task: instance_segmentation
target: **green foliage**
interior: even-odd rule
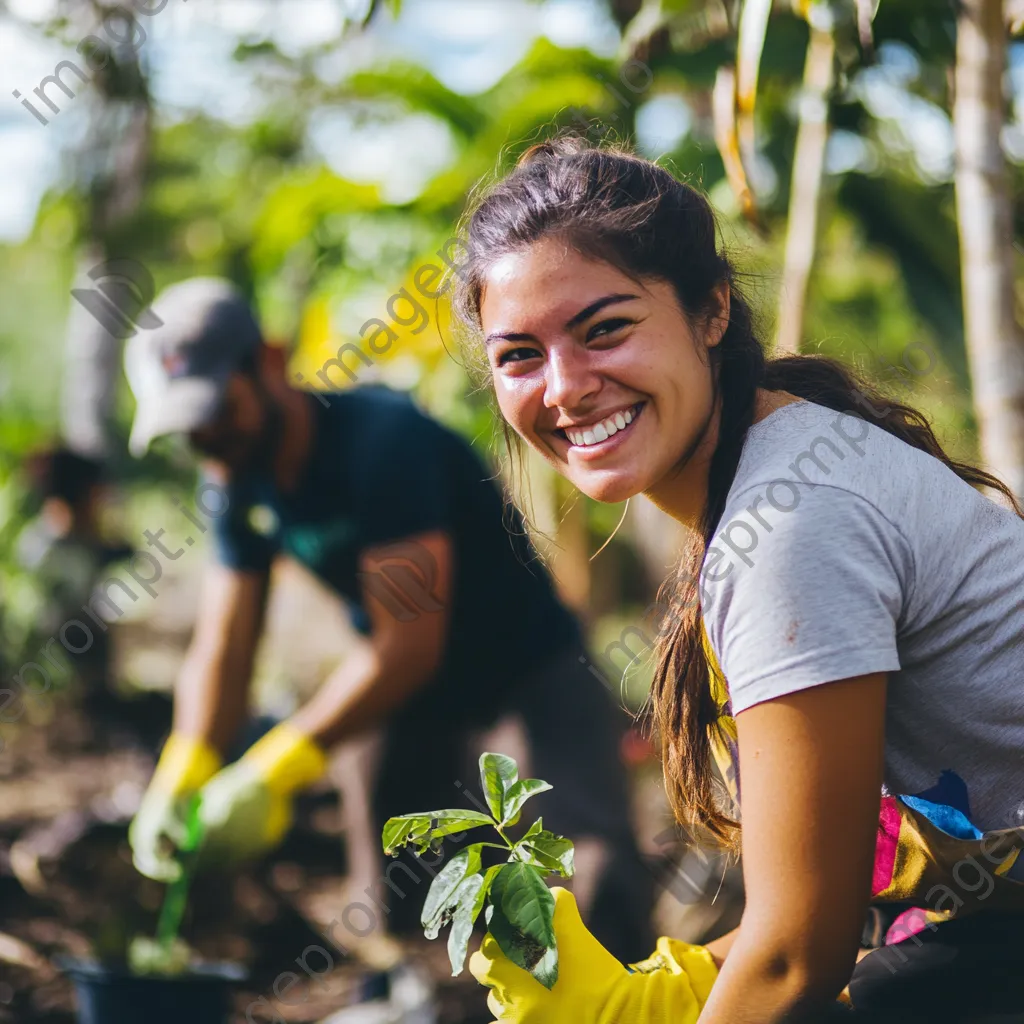
[[[457,809],[434,811],[392,818],[386,823],[382,836],[385,852],[390,855],[406,845],[413,845],[418,855],[436,847],[437,842],[447,836],[457,834],[473,828],[491,823],[491,818],[476,811]]]
[[[173,976],[185,973],[192,958],[192,949],[178,936],[186,907],[197,855],[202,842],[203,830],[199,815],[200,797],[195,795],[184,812],[185,834],[178,848],[181,855],[182,871],[178,878],[167,886],[154,940],[144,936],[136,936],[128,946],[127,956],[128,964],[134,974]]]
[[[422,854],[427,848],[438,848],[443,838],[483,825],[492,826],[503,843],[478,842],[455,854],[433,881],[420,917],[427,938],[434,940],[445,926],[451,925],[448,950],[454,976],[462,972],[474,924],[489,901],[487,924],[503,953],[550,989],[558,979],[558,954],[553,922],[554,898],[543,880],[550,875],[566,878],[574,874],[573,845],[569,840],[545,830],[539,819],[516,841],[507,836],[505,830],[518,822],[524,804],[532,797],[553,788],[547,783],[536,779],[519,780],[517,762],[502,754],[484,753],[480,760],[481,786],[492,815],[458,809],[411,814],[388,820],[382,836],[385,853],[392,854],[407,844]],[[482,852],[490,847],[508,854],[508,862],[482,869]]]

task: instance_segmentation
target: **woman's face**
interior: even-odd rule
[[[516,432],[589,497],[606,502],[618,502],[639,493],[657,491],[704,437],[713,409],[712,375],[707,349],[720,341],[726,321],[720,316],[695,325],[684,315],[672,286],[655,278],[636,281],[609,264],[586,258],[557,239],[547,239],[497,261],[486,276],[481,299],[481,315],[488,356],[501,413]]]

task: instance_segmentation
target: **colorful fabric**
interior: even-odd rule
[[[899,942],[941,922],[981,910],[1024,911],[1024,883],[1006,877],[1024,848],[1024,830],[1011,828],[984,832],[972,823],[967,785],[955,771],[944,770],[934,785],[917,794],[894,795],[882,793],[877,834],[872,893],[874,901],[915,904],[897,917],[886,933],[885,944]],[[721,713],[710,738],[717,765],[738,813],[741,794],[736,723],[732,714],[727,683],[705,633],[705,648],[709,659],[711,691]]]

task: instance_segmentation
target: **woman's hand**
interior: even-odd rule
[[[694,1024],[715,980],[717,970],[706,948],[660,939],[656,953],[631,973],[602,947],[583,925],[572,893],[556,887],[554,923],[559,955],[559,980],[550,991],[506,958],[491,935],[486,936],[478,953],[471,958],[470,970],[480,983],[490,988],[487,1005],[498,1021],[524,1024]]]

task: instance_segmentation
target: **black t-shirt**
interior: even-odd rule
[[[277,553],[287,554],[305,565],[349,603],[357,629],[370,630],[362,599],[367,588],[398,616],[408,617],[433,606],[431,556],[420,546],[400,544],[404,539],[432,530],[446,531],[452,539],[454,555],[453,602],[442,675],[451,683],[470,684],[474,693],[485,694],[491,684],[509,682],[581,638],[578,623],[558,599],[550,577],[528,539],[519,513],[506,508],[493,476],[462,439],[418,410],[406,395],[382,387],[366,386],[332,395],[326,407],[313,395],[314,431],[308,462],[296,489],[282,495],[265,472],[237,476],[228,487],[229,507],[213,528],[219,562],[246,571],[266,571]],[[359,557],[367,548],[397,545],[379,572],[360,578]]]

